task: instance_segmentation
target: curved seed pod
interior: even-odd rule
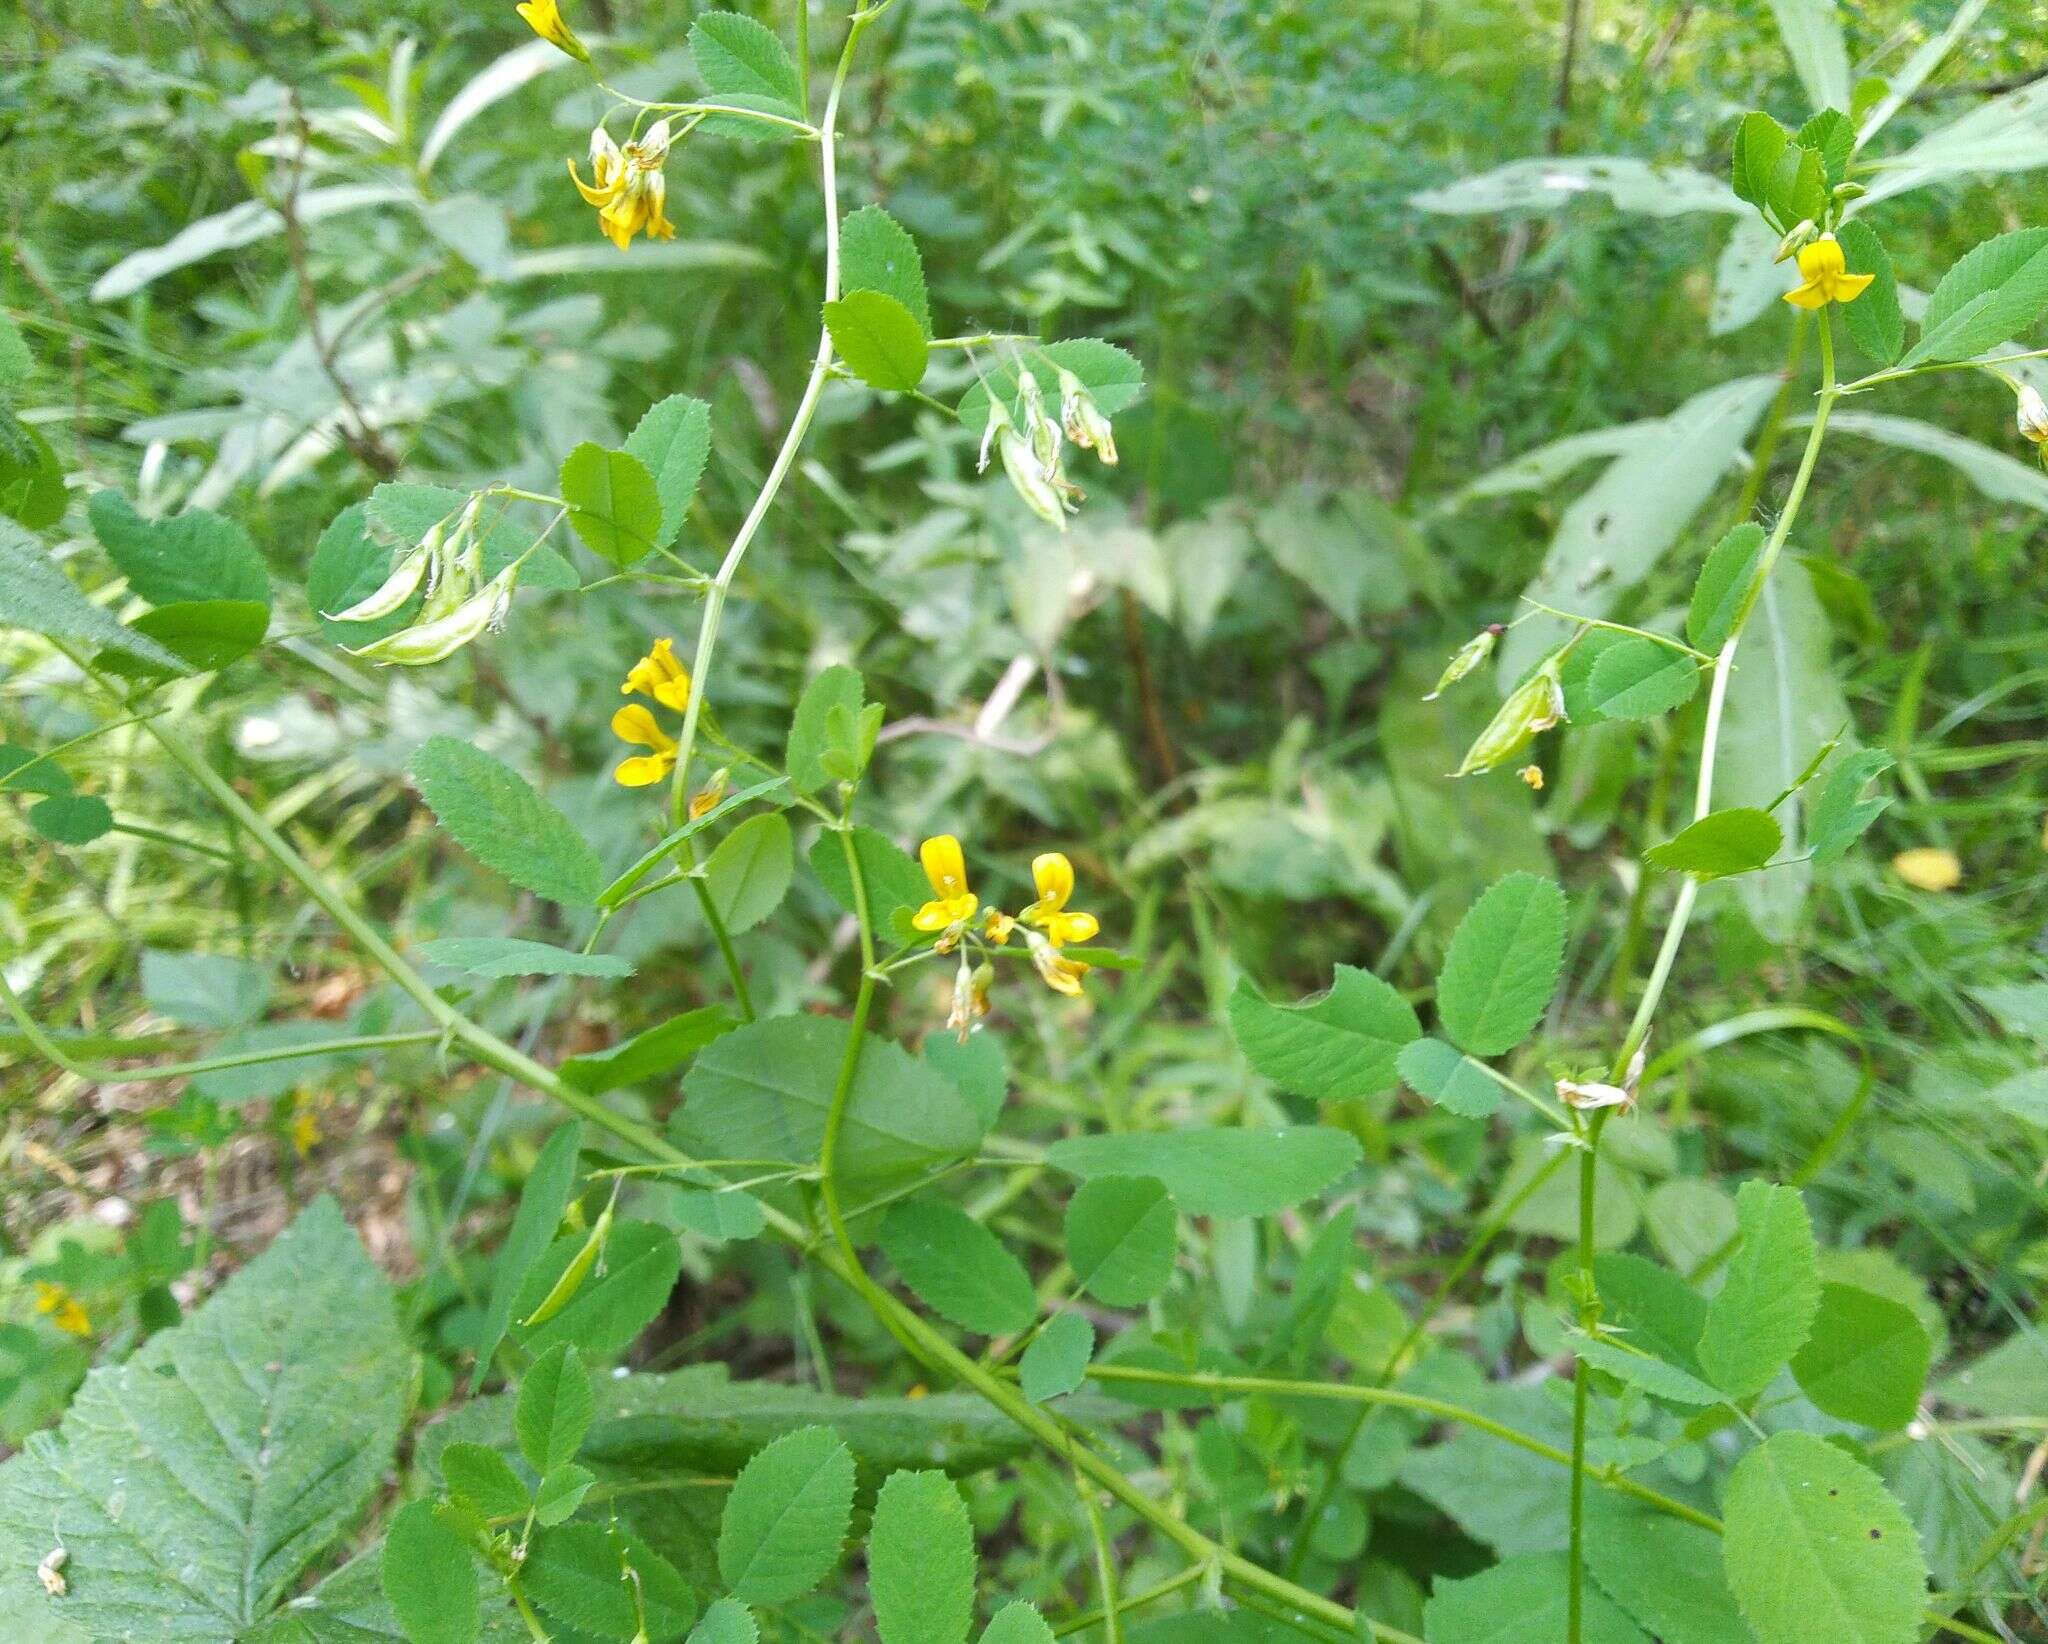
[[[349,653],[379,665],[422,666],[437,663],[478,638],[485,630],[501,626],[516,580],[516,568],[509,567],[486,586],[445,614],[423,621]],[[444,578],[442,589],[457,585],[460,579],[452,574]]]
[[[609,1236],[613,1220],[613,1206],[608,1204],[592,1227],[585,1242],[537,1308],[523,1323],[526,1328],[536,1327],[555,1315],[572,1300],[595,1266]]]
[[[442,531],[436,525],[418,545],[401,559],[378,589],[364,599],[339,612],[322,612],[327,620],[339,622],[373,621],[398,611],[420,586],[440,546]]]

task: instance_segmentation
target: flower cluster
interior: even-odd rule
[[[601,124],[592,130],[589,152],[594,182],[586,185],[572,160],[568,162],[571,178],[587,203],[598,209],[600,230],[621,251],[627,250],[635,235],[643,232],[651,239],[673,239],[675,227],[665,216],[665,177],[662,169],[669,153],[670,134],[667,120],[656,121],[645,134],[620,147]]]
[[[962,949],[949,1024],[964,1038],[987,1012],[992,968],[987,962],[971,965],[966,946],[1001,948],[1020,932],[1036,970],[1049,987],[1067,996],[1078,996],[1091,965],[1062,951],[1070,944],[1085,944],[1097,935],[1101,925],[1093,914],[1068,909],[1076,885],[1072,864],[1062,852],[1046,852],[1034,858],[1031,869],[1038,897],[1015,914],[989,907],[977,931],[974,924],[981,902],[969,886],[962,847],[955,836],[942,835],[924,840],[918,855],[934,895],[913,914],[913,928],[934,938],[934,950],[943,954]]]
[[[1119,461],[1112,426],[1081,379],[1062,367],[1056,375],[1061,411],[1056,421],[1046,409],[1043,389],[1032,369],[1020,370],[1018,391],[1023,420],[1021,430],[1002,396],[991,391],[989,418],[984,430],[977,471],[986,471],[992,449],[999,453],[1005,473],[1021,499],[1041,519],[1064,533],[1066,513],[1076,510],[1085,493],[1068,479],[1062,465],[1062,447],[1066,442],[1094,452],[1103,463],[1112,467]]]
[[[668,776],[675,766],[679,747],[644,704],[630,703],[618,709],[611,719],[612,732],[626,743],[652,751],[627,758],[617,768],[614,779],[623,786],[640,787],[658,783]],[[621,695],[643,695],[669,710],[682,713],[688,705],[692,683],[688,672],[675,658],[671,638],[656,639],[648,654],[633,664],[620,688]]]

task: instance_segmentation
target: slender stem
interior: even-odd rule
[[[753,1022],[756,1016],[745,972],[737,956],[727,924],[705,879],[692,872],[688,877],[704,917],[714,936],[734,990],[735,998],[745,1021]],[[695,847],[693,843],[687,846],[693,869],[695,865]],[[620,906],[633,899],[629,896]],[[659,889],[658,885],[646,889]]]
[[[1094,1551],[1097,1581],[1101,1597],[1101,1613],[1105,1644],[1123,1644],[1123,1630],[1114,1555],[1095,1493],[1075,1465],[1073,1471],[1075,1493],[1086,1518]]]
[[[1554,607],[1524,595],[1521,602],[1537,611],[1579,625],[1643,639],[1688,656],[1702,663],[1711,663],[1715,658],[1668,635],[1607,619],[1587,616]]]
[[[1567,1644],[1580,1644],[1583,1620],[1583,1510],[1590,1389],[1589,1367],[1583,1356],[1577,1356],[1573,1368],[1573,1414],[1568,1539]],[[1590,1332],[1598,1321],[1599,1308],[1592,1273],[1598,1138],[1609,1110],[1595,1111],[1581,1151],[1579,1176],[1577,1277],[1579,1292],[1578,1316],[1581,1328]]]
[[[1207,1574],[1207,1567],[1200,1564],[1190,1564],[1182,1570],[1139,1592],[1124,1596],[1119,1607],[1123,1614],[1128,1614],[1192,1585]],[[1106,1616],[1105,1610],[1098,1608],[1064,1621],[1053,1629],[1055,1638],[1086,1630],[1103,1622]]]

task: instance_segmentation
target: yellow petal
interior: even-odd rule
[[[1804,309],[1816,310],[1826,305],[1829,300],[1824,289],[1817,282],[1809,281],[1784,294],[1784,301]]]
[[[1071,862],[1062,852],[1047,852],[1035,857],[1032,864],[1033,879],[1039,894],[1038,908],[1047,913],[1055,912],[1065,906],[1073,891],[1075,880]]]
[[[1797,266],[1802,277],[1809,281],[1823,281],[1843,273],[1846,268],[1846,258],[1838,240],[1830,235],[1820,237],[1801,249],[1797,255]]]
[[[1892,859],[1892,868],[1902,881],[1916,889],[1937,893],[1953,890],[1962,881],[1962,866],[1954,852],[1938,847],[1920,847],[1901,852]]]
[[[1870,286],[1874,279],[1874,275],[1845,273],[1836,277],[1834,284],[1834,300],[1841,303],[1851,302]]]
[[[912,922],[915,929],[930,934],[934,934],[944,930],[952,923],[947,903],[935,900],[925,903],[913,916]]]
[[[666,754],[673,754],[677,745],[661,728],[649,709],[639,704],[630,704],[620,708],[612,717],[611,728],[620,739],[631,744],[648,747]]]
[[[662,781],[673,768],[675,761],[674,753],[662,752],[656,754],[631,757],[622,762],[615,772],[615,780],[621,785],[629,787],[648,786]]]
[[[967,878],[962,847],[956,836],[940,835],[924,840],[919,849],[920,860],[929,881],[939,899],[957,898],[967,891]]]
[[[1084,943],[1094,938],[1100,931],[1099,921],[1094,915],[1083,912],[1061,912],[1050,915],[1043,923],[1050,940],[1059,946],[1070,942]]]

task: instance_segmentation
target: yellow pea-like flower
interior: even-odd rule
[[[642,694],[673,711],[681,712],[687,707],[691,688],[690,674],[675,657],[672,639],[665,637],[655,641],[647,655],[632,665],[620,689],[622,695]]]
[[[1021,912],[1023,921],[1043,931],[1054,947],[1072,942],[1086,942],[1095,936],[1101,927],[1093,914],[1067,911],[1066,905],[1073,893],[1075,880],[1072,864],[1062,852],[1048,852],[1035,857],[1032,866],[1033,878],[1039,893],[1038,899]]]
[[[1892,859],[1892,868],[1900,879],[1913,888],[1938,894],[1955,889],[1963,878],[1961,862],[1954,852],[1938,847],[1920,847],[1901,852]]]
[[[558,0],[523,0],[515,8],[518,15],[542,38],[573,58],[586,63],[590,61],[589,52],[561,16]]]
[[[618,709],[610,722],[614,734],[627,743],[652,749],[649,754],[629,757],[616,769],[615,778],[621,785],[631,787],[647,786],[663,780],[675,766],[678,746],[661,728],[649,709],[639,704],[629,704]]]
[[[1787,302],[1804,309],[1818,309],[1831,302],[1846,303],[1852,301],[1871,285],[1874,275],[1847,273],[1846,258],[1838,239],[1831,235],[1824,235],[1805,246],[1797,254],[1797,266],[1803,283],[1784,295]]]
[[[35,1306],[38,1312],[48,1316],[59,1330],[80,1337],[91,1336],[92,1328],[88,1314],[73,1294],[63,1285],[38,1280],[34,1287]]]
[[[1079,997],[1082,992],[1082,980],[1091,968],[1088,963],[1065,956],[1052,941],[1035,931],[1026,931],[1031,958],[1042,980],[1055,991],[1070,997]]]
[[[594,182],[585,184],[572,161],[568,163],[573,182],[587,203],[598,209],[601,232],[624,252],[636,234],[644,232],[649,238],[672,239],[676,230],[665,214],[665,179],[662,169],[668,155],[670,136],[666,120],[656,122],[644,136],[621,147],[601,125],[593,130],[589,150]]]
[[[934,895],[913,917],[913,926],[920,931],[931,934],[941,933],[972,918],[980,906],[978,897],[969,889],[962,847],[955,836],[941,835],[924,840],[918,854]]]

